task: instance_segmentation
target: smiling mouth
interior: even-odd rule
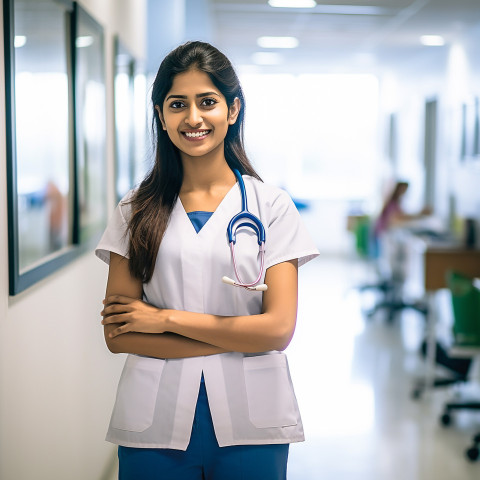
[[[194,140],[202,139],[206,137],[211,131],[212,130],[203,130],[199,131],[195,131],[183,132],[182,133],[187,139]]]

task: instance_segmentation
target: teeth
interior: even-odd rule
[[[185,132],[185,135],[190,138],[194,138],[204,136],[208,134],[210,132],[206,131],[201,131],[203,132]]]

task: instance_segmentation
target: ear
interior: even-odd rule
[[[158,105],[155,105],[155,110],[156,110],[163,128],[163,130],[165,130],[167,129],[166,126],[161,109],[160,108]]]
[[[241,105],[240,98],[236,97],[233,102],[231,106],[229,107],[228,120],[229,125],[233,125],[236,121],[240,112],[242,106]]]

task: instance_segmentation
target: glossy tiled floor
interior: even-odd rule
[[[424,329],[424,320],[419,314],[406,312],[391,325],[384,322],[381,315],[365,323],[360,313],[360,296],[349,287],[363,282],[368,276],[368,266],[356,259],[320,258],[302,268],[300,279],[300,306],[296,334],[287,352],[306,431],[307,442],[290,446],[289,480],[476,480],[480,479],[480,461],[473,463],[466,460],[464,453],[474,433],[480,430],[480,413],[465,412],[457,414],[450,428],[441,427],[439,421],[443,403],[456,393],[450,390],[430,392],[417,402],[411,399],[412,382],[423,373],[424,364],[417,353]]]

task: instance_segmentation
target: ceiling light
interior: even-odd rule
[[[17,48],[23,47],[26,44],[27,38],[26,36],[18,35],[17,34],[14,38],[14,47]]]
[[[262,36],[257,39],[257,43],[260,47],[265,48],[294,48],[298,47],[299,43],[298,39],[294,37],[282,37]]]
[[[272,52],[257,52],[252,55],[252,60],[254,64],[259,65],[278,65],[282,63],[284,59],[280,54]]]
[[[420,37],[420,39],[421,43],[426,46],[441,46],[445,45],[445,41],[443,37],[439,35],[424,35]]]
[[[271,7],[284,8],[313,8],[317,5],[315,0],[269,0],[268,3]]]

